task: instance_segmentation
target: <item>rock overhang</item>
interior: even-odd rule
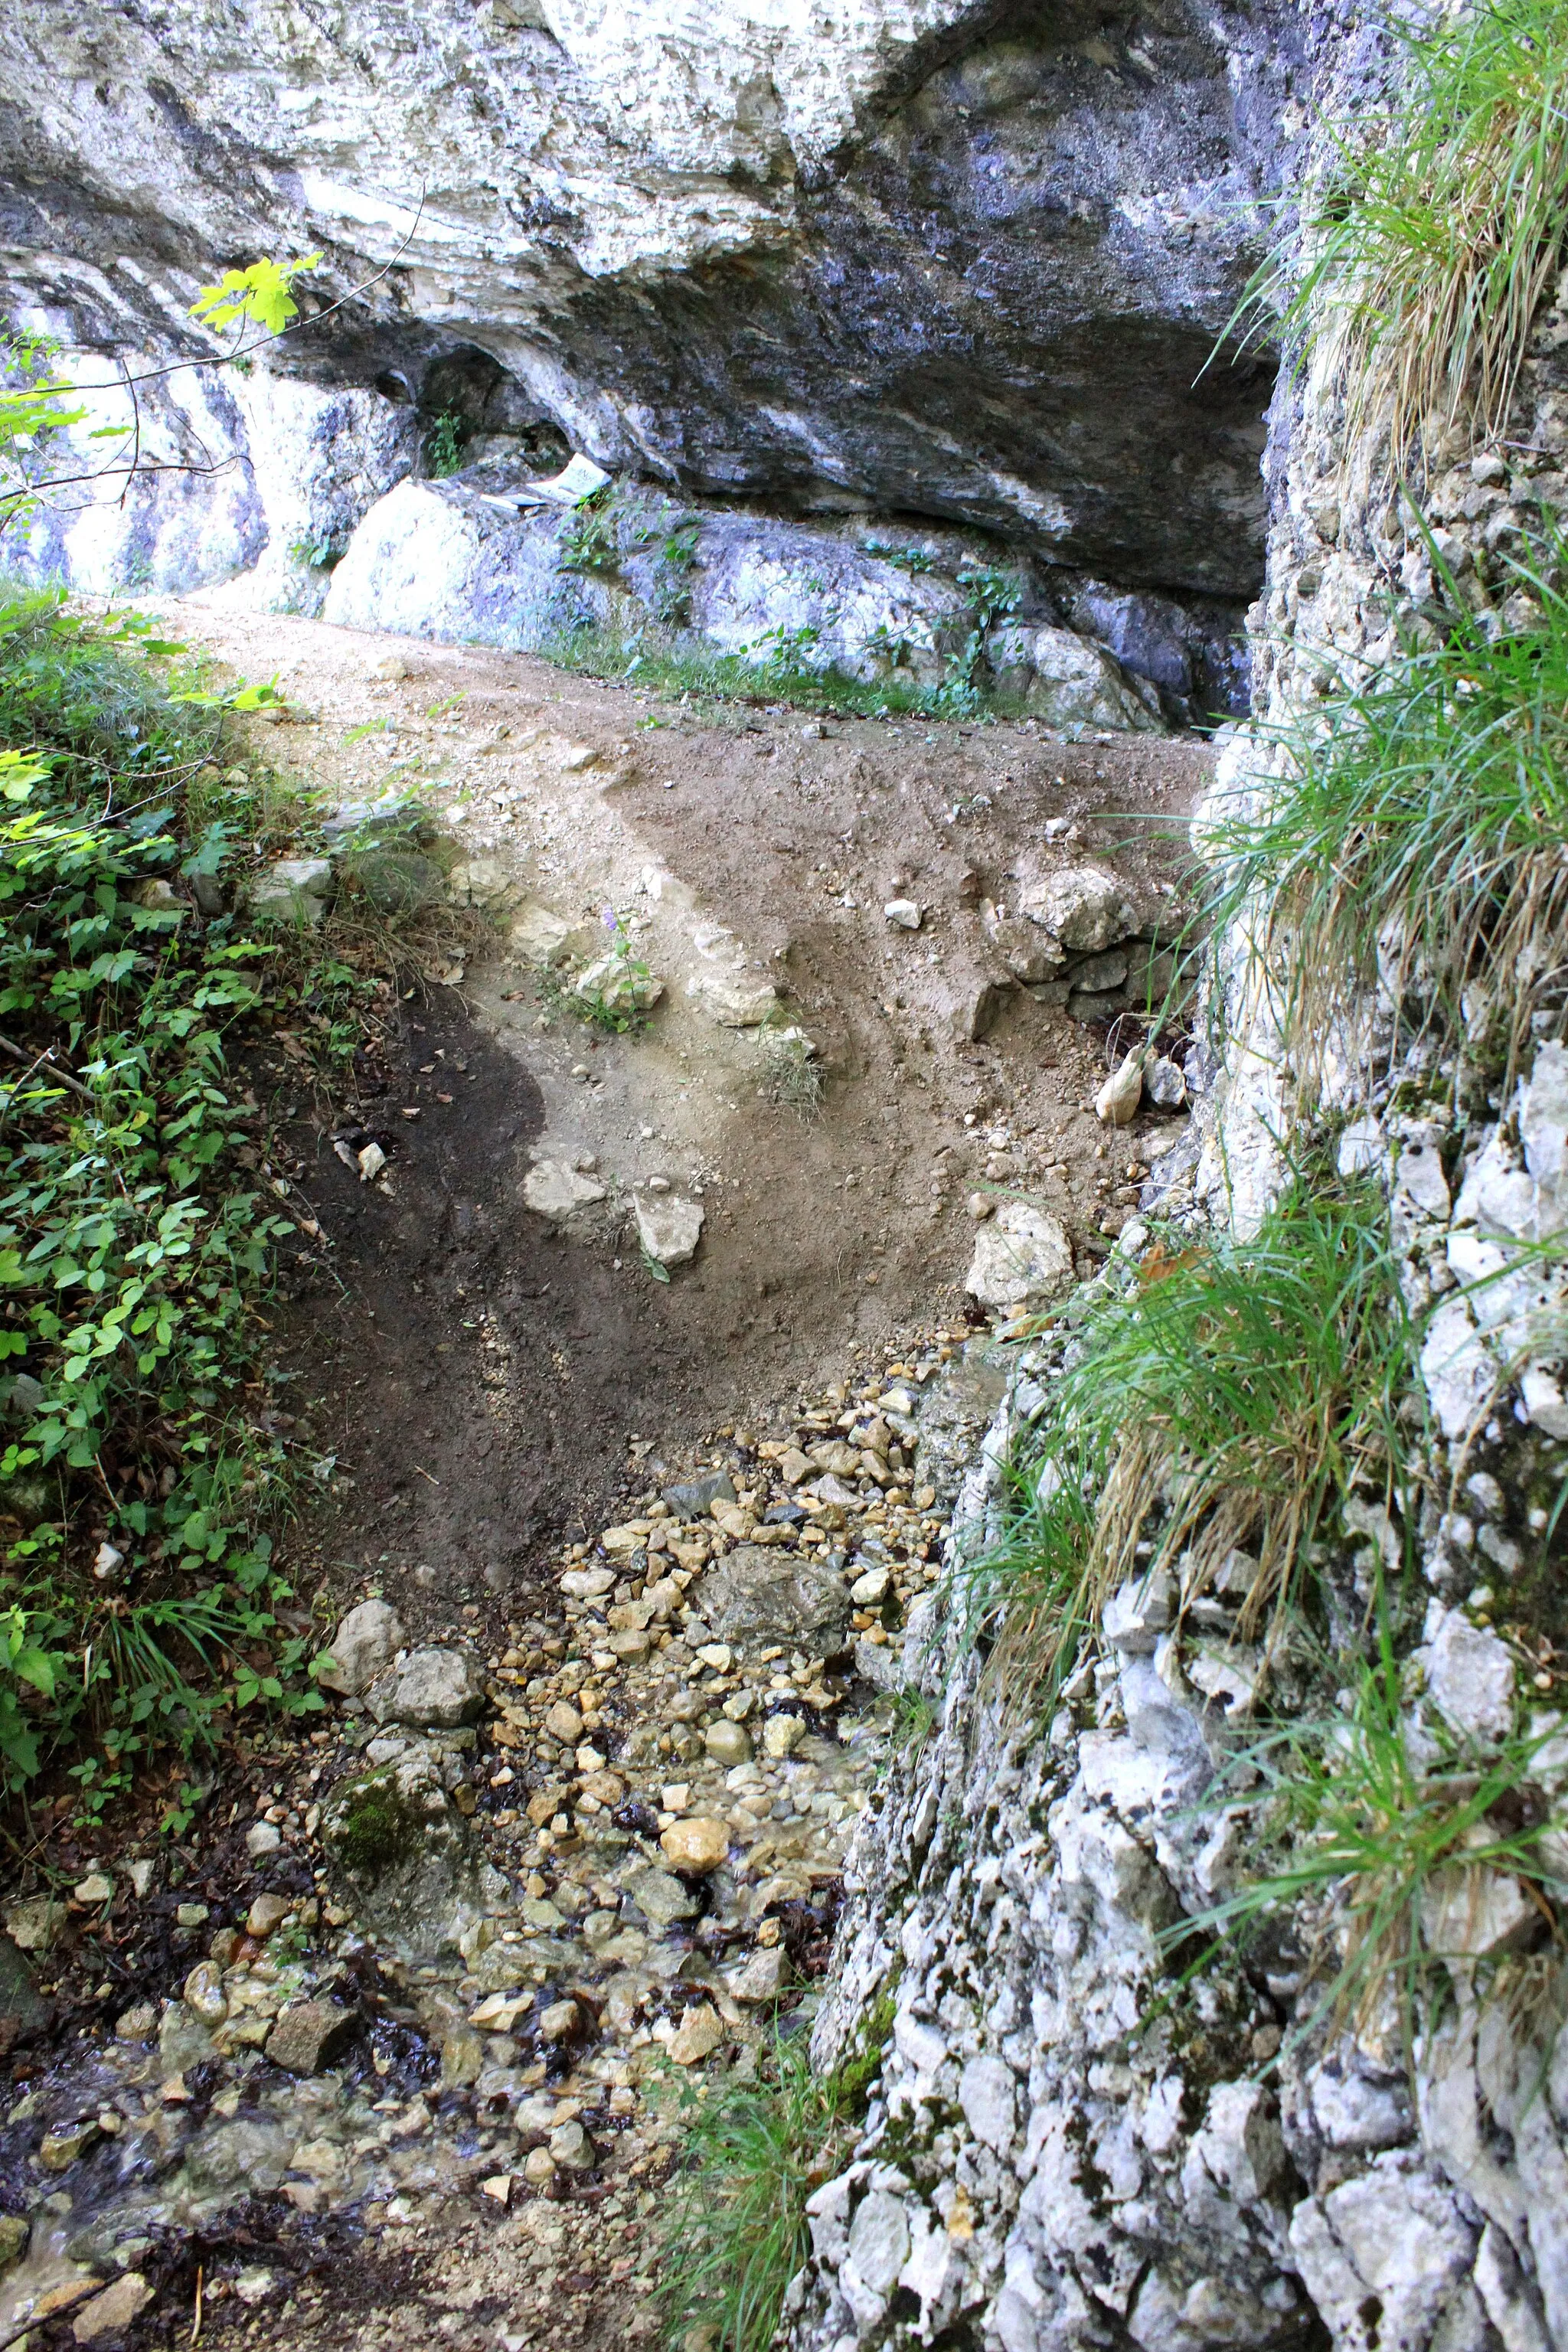
[[[1273,163],[1274,109],[1257,102],[1290,78],[1289,11],[1266,5],[1211,21],[1181,5],[1151,29],[1129,11],[867,5],[839,25],[721,16],[700,44],[654,11],[635,28],[551,8],[465,19],[461,72],[443,8],[409,28],[378,0],[359,0],[336,35],[289,45],[259,20],[241,58],[196,10],[177,8],[156,39],[119,18],[84,27],[104,97],[67,116],[58,95],[78,75],[52,15],[18,11],[10,32],[15,103],[13,290],[47,291],[84,336],[167,337],[200,279],[248,252],[321,246],[332,297],[392,262],[380,282],[287,361],[308,373],[441,401],[455,354],[482,354],[500,372],[511,425],[554,430],[605,462],[693,491],[799,509],[920,512],[994,531],[1024,551],[1124,584],[1242,600],[1256,588],[1263,551],[1262,417],[1272,367],[1258,357],[1198,376],[1247,278]]]

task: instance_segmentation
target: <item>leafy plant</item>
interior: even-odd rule
[[[1568,873],[1560,852],[1568,817],[1568,594],[1556,582],[1565,548],[1554,534],[1539,561],[1512,567],[1541,616],[1530,628],[1495,633],[1454,599],[1446,635],[1435,645],[1408,652],[1274,733],[1286,770],[1258,809],[1219,819],[1206,844],[1221,867],[1212,920],[1242,922],[1279,995],[1282,1020],[1310,1076],[1339,1020],[1350,1018],[1380,970],[1397,998],[1420,992],[1422,1019],[1455,1034],[1481,1026],[1476,1007],[1463,1013],[1467,990],[1496,999],[1508,1048],[1516,1051],[1545,996],[1561,992],[1568,955]]]
[[[868,539],[864,543],[864,551],[876,559],[889,563],[913,576],[930,573],[934,568],[934,557],[926,550]]]
[[[87,438],[117,444],[99,466],[83,463],[66,474],[50,474],[58,441],[85,422],[91,411],[70,379],[58,369],[62,347],[50,336],[10,330],[0,332],[0,531],[32,514],[48,490],[112,478],[126,482],[151,467],[134,428],[105,427],[90,431]],[[190,313],[216,331],[255,324],[268,339],[288,331],[300,309],[290,290],[296,278],[317,268],[322,257],[318,252],[282,263],[265,257],[242,269],[230,269],[219,284],[201,289]],[[112,389],[132,393],[172,369],[160,369],[140,375],[122,371]],[[175,369],[247,364],[238,349],[220,359],[175,362]]]
[[[437,478],[451,477],[461,469],[469,432],[466,419],[457,411],[448,409],[437,412],[426,434],[425,441],[425,459],[430,477]]]
[[[294,561],[310,569],[331,570],[341,559],[344,549],[330,535],[321,535],[313,539],[302,538],[290,543],[289,552]]]
[[[561,568],[590,573],[611,574],[619,569],[620,552],[614,511],[614,483],[605,483],[579,500],[560,533]]]
[[[608,936],[606,947],[564,994],[563,1002],[589,1024],[608,1034],[626,1034],[641,1028],[658,992],[651,971],[613,907],[605,908],[604,920]]]
[[[297,278],[315,271],[322,258],[321,251],[279,263],[267,256],[242,268],[229,269],[216,285],[202,289],[190,314],[218,333],[237,325],[258,324],[272,336],[281,333],[300,311],[292,291]]]
[[[303,1068],[341,1066],[362,1037],[375,987],[350,960],[335,918],[325,940],[257,942],[230,913],[196,914],[200,883],[220,886],[265,843],[284,846],[300,812],[243,766],[220,767],[227,709],[266,700],[263,687],[223,694],[167,664],[179,654],[134,614],[97,625],[69,616],[51,596],[15,594],[0,605],[0,1340],[10,1424],[0,1455],[0,1509],[8,1539],[0,1600],[0,1754],[10,1786],[89,1731],[101,1751],[83,1782],[96,1801],[153,1742],[202,1738],[217,1706],[318,1707],[300,1639],[277,1616],[287,1594],[263,1521],[277,1516],[291,1484],[285,1446],[269,1427],[255,1308],[289,1220],[256,1167],[263,1115],[230,1073],[231,1039],[270,1021],[288,1024]]]
[[[7,329],[0,333],[0,531],[34,504],[33,484],[41,461],[47,462],[55,438],[85,420],[86,406],[71,404],[75,387],[58,368],[62,348],[54,337]]]
[[[656,619],[664,627],[677,629],[689,625],[691,574],[696,565],[700,528],[700,519],[692,518],[679,525],[665,536],[658,549],[657,576],[650,604]]]
[[[616,679],[697,704],[783,705],[828,714],[984,719],[1020,715],[1021,698],[980,687],[957,688],[922,683],[908,674],[894,673],[871,682],[848,676],[830,664],[817,669],[795,659],[778,660],[776,637],[744,655],[721,653],[680,638],[671,640],[650,629],[630,636],[614,628],[587,625],[564,633],[541,648],[546,657],[565,669],[588,676]]]
[[[1503,432],[1534,318],[1563,262],[1568,223],[1568,20],[1558,0],[1481,0],[1481,5],[1415,26],[1389,25],[1403,51],[1400,84],[1385,110],[1359,112],[1331,135],[1332,158],[1304,206],[1300,273],[1282,250],[1270,258],[1247,292],[1240,317],[1278,321],[1287,341],[1322,348],[1348,382],[1347,442],[1387,405],[1395,472],[1406,463],[1415,435],[1435,418],[1454,425],[1465,415],[1489,437]]]

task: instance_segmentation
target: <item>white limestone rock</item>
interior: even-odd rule
[[[1445,1612],[1432,1635],[1417,1655],[1425,1669],[1428,1692],[1450,1728],[1463,1739],[1482,1743],[1500,1741],[1512,1727],[1516,1672],[1510,1652],[1494,1631],[1475,1626],[1459,1609]]]
[[[666,1268],[689,1263],[696,1255],[704,1223],[704,1211],[701,1203],[678,1193],[653,1193],[639,1190],[633,1194],[633,1204],[639,1243],[648,1257]]]
[[[1132,934],[1136,928],[1136,915],[1123,886],[1115,875],[1094,866],[1084,866],[1052,874],[1025,887],[1020,901],[1020,912],[1051,934],[1064,950],[1091,953],[1102,952]]]
[[[321,923],[332,885],[332,868],[330,859],[315,857],[277,860],[247,888],[247,906],[252,917],[260,920],[300,923],[312,928]]]
[[[606,1197],[606,1188],[593,1173],[567,1167],[563,1162],[547,1159],[536,1162],[523,1179],[523,1198],[528,1208],[553,1222],[563,1222],[577,1210],[602,1201]]]
[[[1071,1244],[1060,1221],[1025,1202],[1007,1200],[976,1234],[964,1288],[993,1313],[1006,1314],[1047,1302],[1064,1294],[1074,1279]]]
[[[1086,729],[1142,732],[1164,732],[1153,696],[1147,700],[1105,648],[1061,626],[1022,624],[993,630],[986,642],[987,657],[1001,688],[1022,695],[1026,713],[1068,733]]]
[[[959,2104],[976,2139],[999,2154],[1005,2154],[1011,2147],[1016,2130],[1016,2083],[1012,2070],[1002,2058],[982,2053],[969,2060],[960,2077]]]
[[[1389,2152],[1324,2197],[1304,2199],[1292,2214],[1289,2238],[1307,2288],[1330,2331],[1336,2352],[1415,2352],[1432,2344],[1444,2314],[1465,2294],[1480,2232],[1465,2216],[1458,2197],[1414,2158]]]
[[[316,1678],[321,1686],[346,1696],[360,1696],[389,1665],[408,1637],[395,1608],[379,1597],[361,1603],[346,1613],[332,1636],[328,1649],[332,1664],[318,1668]]]

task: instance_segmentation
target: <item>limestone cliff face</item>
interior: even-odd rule
[[[1279,1909],[1257,1944],[1173,1980],[1172,1932],[1237,1886],[1253,1830],[1247,1810],[1204,1800],[1253,1716],[1261,1664],[1218,1595],[1184,1622],[1172,1591],[1136,1580],[1114,1596],[1049,1725],[1030,1718],[934,1619],[909,1633],[903,1669],[936,1709],[932,1730],[852,1850],[846,1920],[813,2051],[824,2067],[879,2045],[878,2088],[854,2157],[811,2198],[812,2252],[790,2295],[794,2352],[862,2352],[918,2344],[1002,2352],[1212,2352],[1237,2344],[1353,2352],[1561,2352],[1568,2344],[1568,2036],[1560,2033],[1561,1953],[1532,1895],[1505,1871],[1454,1870],[1429,1882],[1422,1920],[1447,1973],[1419,2002],[1412,2046],[1393,1992],[1314,2018],[1313,1957],[1334,1948],[1335,1913]],[[1423,1321],[1431,1496],[1411,1533],[1421,1580],[1401,1622],[1403,1739],[1413,1757],[1460,1740],[1482,1755],[1516,1723],[1536,1738],[1530,1801],[1555,1825],[1568,1793],[1562,1693],[1537,1707],[1525,1643],[1503,1641],[1487,1617],[1559,1576],[1544,1503],[1562,1477],[1563,1273],[1525,1253],[1568,1223],[1568,1054],[1544,1013],[1507,1089],[1468,1102],[1411,1006],[1377,991],[1324,1056],[1342,1169],[1381,1184],[1405,1299]],[[1432,535],[1394,490],[1375,430],[1347,446],[1337,385],[1321,367],[1281,387],[1275,411],[1268,590],[1252,615],[1260,715],[1281,721],[1439,615],[1433,551],[1487,628],[1529,629],[1531,605],[1507,566],[1563,500],[1568,462],[1568,278],[1539,320],[1507,436],[1495,449],[1434,433],[1410,481]],[[1243,958],[1222,951],[1230,1039],[1191,1150],[1171,1154],[1152,1209],[1252,1227],[1281,1186],[1295,1084],[1289,1055]],[[1000,1464],[1048,1403],[1061,1341],[1026,1352],[955,1516],[977,1552],[996,1523]],[[1402,1548],[1385,1511],[1355,1502],[1325,1538],[1319,1570],[1363,1606]],[[1376,43],[1323,12],[1316,28],[1339,84],[1377,65]],[[1222,760],[1220,792],[1268,789],[1268,743],[1243,730]],[[1513,1950],[1525,1996],[1487,1997],[1484,1962]]]
[[[1121,584],[1245,599],[1260,578],[1266,511],[1258,471],[1270,369],[1257,360],[1199,373],[1247,277],[1293,110],[1298,16],[1291,0],[1220,6],[1192,1],[752,0],[700,11],[658,0],[634,9],[568,0],[211,5],[193,0],[130,6],[16,0],[0,29],[5,305],[90,343],[194,344],[184,311],[198,282],[255,253],[323,248],[322,296],[395,266],[324,329],[298,337],[285,364],[323,384],[461,413],[474,427],[580,446],[605,464],[684,489],[798,509],[910,512],[995,530],[1023,551]]]

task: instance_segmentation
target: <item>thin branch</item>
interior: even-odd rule
[[[237,346],[235,351],[173,362],[125,380],[125,388],[132,388],[188,369],[231,364],[309,329],[320,326],[390,275],[417,235],[427,191],[423,186],[412,226],[387,263],[367,278],[350,289],[321,311],[300,319],[276,333],[262,335],[252,344]],[[101,385],[73,385],[73,392],[101,392],[116,388],[111,383]]]
[[[47,1061],[50,1066],[50,1074],[93,1108],[97,1108],[97,1098],[84,1084],[55,1063],[54,1048],[47,1048],[32,1062],[28,1074],[43,1061]],[[5,1036],[0,1036],[0,1050],[18,1063],[27,1063],[28,1057],[24,1050]]]

